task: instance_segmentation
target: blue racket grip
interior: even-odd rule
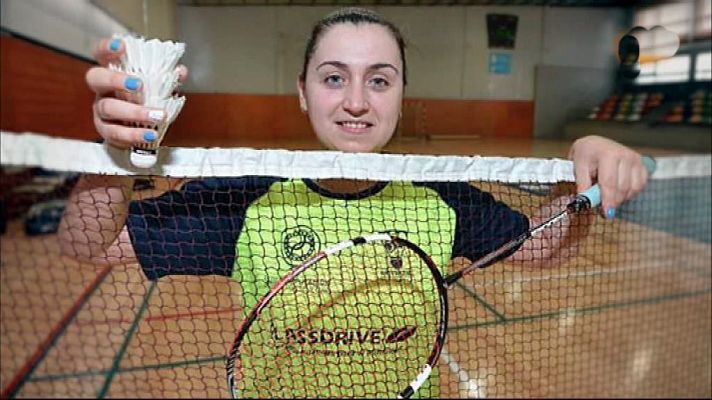
[[[601,203],[601,191],[600,186],[597,184],[576,196],[576,200],[569,205],[577,211],[583,208],[593,208],[599,206]],[[656,169],[656,162],[651,156],[643,156],[642,160],[649,174],[652,174]]]

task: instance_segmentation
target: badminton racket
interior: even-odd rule
[[[499,261],[517,249],[526,241],[571,215],[601,205],[601,188],[596,185],[577,196],[560,212],[467,266],[444,277],[423,248],[397,234],[388,232],[366,235],[342,242],[323,251],[294,268],[277,282],[256,304],[239,326],[227,362],[227,381],[232,398],[270,397],[307,398],[364,397],[378,398],[389,397],[409,398],[424,387],[435,368],[445,342],[448,320],[447,290],[466,274]],[[653,158],[643,157],[646,168],[652,173],[656,167]]]

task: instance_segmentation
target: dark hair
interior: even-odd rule
[[[344,23],[351,23],[355,25],[368,23],[380,25],[388,29],[396,41],[400,51],[401,60],[403,65],[403,81],[404,87],[407,82],[406,75],[405,42],[399,30],[394,24],[372,11],[360,8],[345,8],[329,14],[315,24],[305,50],[303,68],[299,78],[304,82],[306,78],[307,66],[314,53],[318,41],[325,32],[332,26]]]

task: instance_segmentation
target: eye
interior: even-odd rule
[[[327,86],[334,87],[339,87],[343,86],[344,82],[344,81],[343,77],[337,74],[332,74],[323,79]]]
[[[386,79],[382,77],[375,77],[369,80],[369,85],[378,89],[384,89],[389,87],[390,86],[390,82]]]

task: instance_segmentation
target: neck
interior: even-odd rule
[[[354,180],[334,178],[328,179],[320,179],[316,181],[319,186],[331,192],[338,193],[358,193],[366,190],[374,186],[377,182],[362,180]]]

